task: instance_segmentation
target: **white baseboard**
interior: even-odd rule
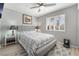
[[[79,48],[79,46],[71,45],[69,46],[72,48]]]
[[[70,47],[73,48],[79,48],[79,46],[77,46],[70,44]],[[59,43],[63,45],[63,42],[59,42]]]

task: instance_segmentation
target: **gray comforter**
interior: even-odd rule
[[[19,41],[20,43],[25,49],[29,55],[36,55],[36,50],[46,45],[52,41],[56,40],[55,39],[53,35],[46,34],[38,32],[32,31],[30,31],[26,32],[28,31],[24,32],[26,31],[18,33],[20,34],[19,38],[20,37]]]

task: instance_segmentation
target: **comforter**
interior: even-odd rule
[[[35,55],[36,54],[36,50],[46,45],[52,41],[56,40],[55,39],[53,35],[41,33],[39,32],[30,31],[26,32],[28,31],[24,32],[26,31],[20,33],[20,37],[19,41],[25,49],[29,55]]]

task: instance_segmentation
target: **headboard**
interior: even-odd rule
[[[30,31],[35,29],[35,26],[18,26],[18,31]]]

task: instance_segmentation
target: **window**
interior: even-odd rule
[[[46,30],[49,31],[65,31],[65,15],[63,14],[64,15],[60,15],[52,17],[48,17],[46,20]]]

